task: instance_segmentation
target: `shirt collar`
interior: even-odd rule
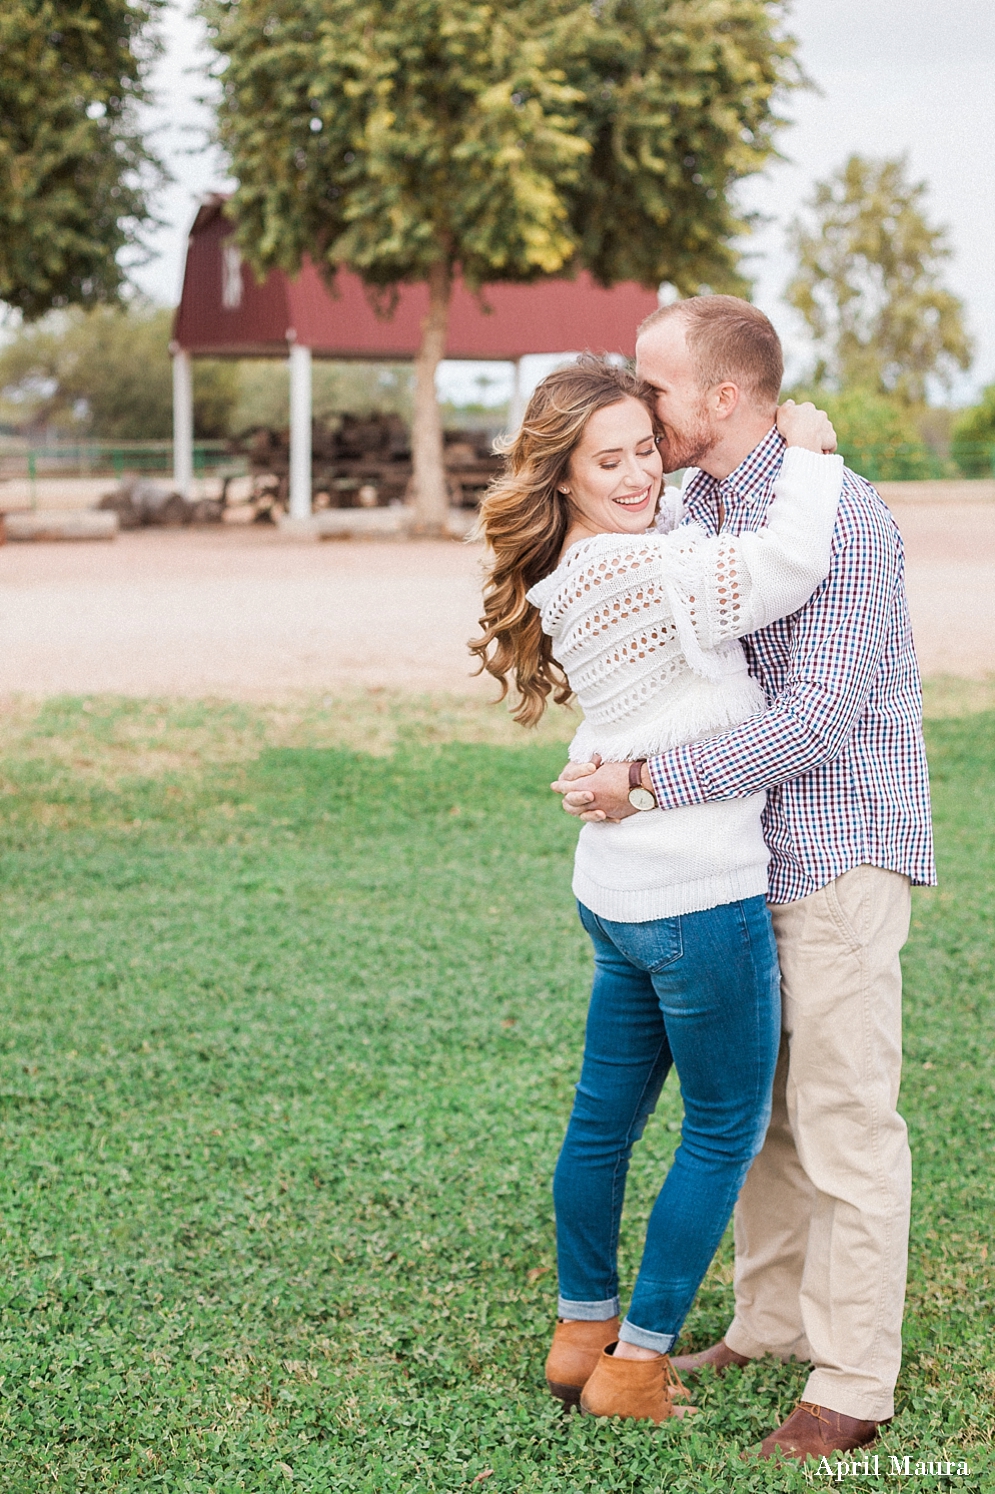
[[[698,499],[719,495],[725,500],[734,498],[750,506],[765,495],[768,483],[778,473],[787,444],[774,424],[758,444],[728,476],[720,480],[700,470],[687,485],[686,494],[688,498]]]

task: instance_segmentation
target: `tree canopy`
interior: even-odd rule
[[[123,308],[102,307],[55,312],[40,321],[22,327],[0,351],[0,419],[24,430],[42,430],[66,439],[149,440],[168,438],[172,433],[172,388],[169,350],[172,316],[170,310],[134,300]],[[193,361],[195,434],[202,439],[237,435],[262,424],[279,430],[287,427],[288,382],[286,365],[268,360],[197,360]],[[410,365],[320,361],[314,368],[314,416],[326,422],[341,414],[363,415],[373,411],[393,411],[410,418]]]
[[[951,255],[944,230],[930,224],[924,208],[927,184],[909,182],[904,159],[873,161],[855,154],[827,180],[816,185],[808,219],[797,219],[789,231],[799,268],[787,290],[787,298],[804,317],[820,355],[815,381],[829,380],[837,386],[856,385],[891,394],[908,404],[925,402],[930,378],[947,384],[954,370],[969,367],[972,346],[965,330],[962,302],[941,283],[942,270]]]
[[[126,309],[108,307],[55,313],[43,321],[24,327],[0,353],[0,389],[7,409],[23,426],[46,429],[70,437],[91,437],[106,440],[147,440],[168,438],[172,432],[172,379],[168,347],[172,317],[170,310],[134,304]],[[194,418],[196,435],[204,438],[225,436],[239,395],[238,364],[197,362],[194,366]]]
[[[150,218],[149,190],[162,176],[161,167],[143,143],[135,125],[135,106],[144,98],[143,73],[154,49],[147,25],[163,0],[5,0],[0,10],[0,207],[0,299],[32,319],[55,307],[115,300],[127,274],[121,252],[139,246],[141,226]]]
[[[666,279],[683,291],[741,288],[732,241],[744,226],[727,197],[735,181],[760,167],[772,152],[777,91],[793,80],[792,42],[780,33],[781,0],[542,0],[219,0],[203,4],[222,58],[219,130],[239,185],[231,204],[243,253],[258,272],[277,266],[293,273],[308,253],[332,276],[343,263],[386,292],[398,282],[426,281],[431,305],[416,371],[414,450],[417,496],[425,523],[440,522],[446,502],[433,374],[444,351],[449,292],[457,271],[475,286],[501,280],[526,281],[587,267],[604,284],[631,278],[653,287]]]
[[[982,392],[978,403],[960,412],[953,425],[951,453],[961,470],[970,476],[995,476],[995,384],[989,384]]]
[[[920,480],[950,475],[949,465],[925,437],[917,416],[919,412],[894,397],[860,385],[848,385],[840,389],[799,387],[790,391],[796,400],[810,399],[826,411],[835,427],[839,450],[847,465],[872,481]]]

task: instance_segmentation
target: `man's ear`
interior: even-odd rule
[[[741,390],[736,384],[727,381],[716,385],[711,392],[711,397],[713,412],[717,419],[729,419],[738,408],[742,398]]]

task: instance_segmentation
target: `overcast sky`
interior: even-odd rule
[[[928,181],[930,218],[948,227],[953,254],[946,282],[964,301],[977,352],[972,370],[954,391],[960,401],[969,400],[980,386],[995,380],[995,3],[991,0],[795,0],[790,28],[800,41],[800,61],[819,91],[793,94],[784,110],[794,123],[780,134],[780,149],[786,159],[742,187],[744,202],[772,219],[749,243],[757,301],[779,326],[786,344],[790,372],[801,373],[807,359],[804,335],[781,298],[791,267],[784,245],[785,228],[819,180],[855,151],[872,156],[907,154],[914,178]],[[172,304],[178,299],[186,234],[199,194],[224,184],[223,162],[203,144],[210,114],[195,101],[207,88],[204,72],[208,56],[199,25],[189,19],[184,0],[171,6],[165,24],[166,52],[154,74],[158,143],[176,180],[158,204],[165,225],[154,237],[157,259],[137,273],[140,284],[154,299]]]

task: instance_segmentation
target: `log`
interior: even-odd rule
[[[121,529],[134,529],[145,526],[166,527],[179,527],[189,524],[222,523],[224,503],[216,499],[188,500],[167,486],[147,480],[129,479],[122,482],[118,489],[102,496],[97,509],[116,513]]]
[[[35,510],[8,513],[4,516],[7,539],[11,541],[90,540],[113,540],[119,529],[117,514],[110,512],[100,512],[92,510],[56,511]]]
[[[411,527],[411,510],[405,507],[388,508],[340,509],[320,509],[308,519],[292,519],[283,513],[276,516],[280,535],[289,540],[310,541],[325,539],[375,538],[405,538]]]
[[[277,516],[278,529],[283,538],[299,541],[365,539],[408,539],[414,527],[414,513],[409,505],[398,505],[387,508],[347,509],[320,509],[308,519],[292,519],[283,513]],[[445,536],[456,539],[464,539],[478,519],[475,511],[449,507],[443,530]]]

